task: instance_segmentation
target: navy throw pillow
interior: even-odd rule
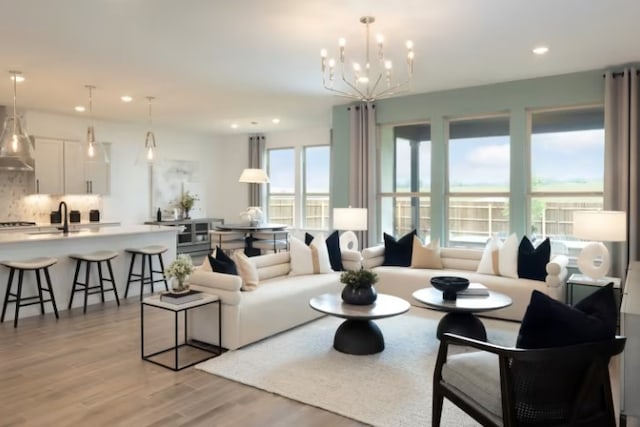
[[[385,249],[384,256],[383,266],[405,266],[407,267],[411,265],[413,242],[413,238],[417,233],[416,229],[396,240],[393,236],[383,233]]]
[[[226,274],[238,275],[237,268],[234,261],[227,255],[217,245],[216,250],[216,254],[215,258],[208,254],[208,259],[212,269],[215,272]]]
[[[325,240],[328,252],[330,264],[333,271],[343,271],[344,269],[342,262],[341,250],[340,247],[339,234],[337,230],[329,235]],[[314,236],[308,233],[305,233],[305,242],[308,247],[313,240]]]
[[[516,345],[519,348],[531,349],[557,347],[573,345],[587,342],[611,339],[615,338],[617,319],[617,310],[612,283],[601,288],[572,307],[554,299],[536,290],[532,291],[532,296],[521,325]]]
[[[518,249],[518,255],[517,266],[519,278],[525,278],[534,280],[545,281],[547,273],[546,266],[550,259],[551,248],[549,238],[547,238],[535,248],[527,236],[523,236]]]

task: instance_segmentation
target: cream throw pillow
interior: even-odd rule
[[[324,235],[321,233],[314,237],[308,247],[303,241],[294,237],[290,237],[290,246],[291,268],[289,275],[302,275],[309,274],[328,273],[333,271],[331,267]]]
[[[485,248],[480,263],[476,272],[493,275],[498,275],[507,277],[518,278],[517,269],[517,259],[519,243],[515,232],[506,239],[504,243],[496,236],[491,237]]]
[[[234,260],[239,274],[243,282],[241,290],[246,291],[252,291],[256,289],[259,283],[259,279],[258,272],[256,267],[250,259],[240,249],[234,253]]]
[[[440,269],[444,268],[440,255],[440,250],[439,239],[433,240],[427,245],[423,245],[422,242],[418,236],[414,235],[412,251],[411,268]]]

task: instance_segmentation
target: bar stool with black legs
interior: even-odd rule
[[[164,282],[165,289],[168,291],[168,284],[164,272],[164,265],[162,255],[169,249],[165,246],[159,245],[153,245],[140,248],[129,248],[124,250],[131,254],[131,260],[125,292],[125,297],[127,299],[130,283],[140,282],[140,301],[142,298],[144,285],[150,285],[152,294],[154,291],[154,284],[160,282]],[[140,268],[140,273],[133,273],[135,260],[137,255],[141,255]],[[157,256],[158,263],[161,270],[153,270],[152,256]],[[161,278],[154,278],[154,273],[160,274]]]
[[[51,302],[56,318],[59,318],[56,304],[48,268],[58,261],[54,258],[45,257],[28,260],[18,261],[0,261],[0,264],[10,269],[6,292],[1,315],[0,322],[4,322],[7,307],[9,303],[15,303],[14,318],[14,328],[17,327],[20,307],[38,304],[40,304],[41,314],[45,315],[44,303]],[[25,271],[34,271],[36,279],[38,295],[23,297],[23,277]],[[18,271],[18,276],[17,289],[15,293],[10,291],[13,285],[13,279],[16,271]],[[43,288],[40,272],[43,271],[47,288]],[[48,292],[48,299],[44,299],[43,292]]]
[[[72,259],[76,261],[76,266],[71,293],[68,308],[71,309],[75,293],[80,292],[84,292],[84,304],[83,313],[86,313],[87,305],[88,295],[97,294],[101,294],[101,301],[105,303],[104,293],[113,290],[118,307],[120,305],[111,263],[111,259],[117,257],[118,252],[102,250],[87,254],[72,254],[68,256]],[[98,272],[98,284],[90,286],[90,273],[92,264],[96,264]],[[78,277],[83,263],[85,264],[84,282],[79,281]],[[109,277],[104,276],[102,266],[105,263],[108,271]],[[104,282],[110,283],[112,287],[105,289]]]

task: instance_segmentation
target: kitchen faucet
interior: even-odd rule
[[[61,201],[58,208],[58,214],[64,219],[63,221],[63,225],[62,227],[58,227],[58,229],[62,230],[64,234],[68,234],[69,230],[68,223],[68,217],[67,204],[63,201]],[[62,209],[64,206],[64,216],[62,216]]]

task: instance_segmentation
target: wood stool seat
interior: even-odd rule
[[[41,309],[41,314],[45,315],[44,303],[51,302],[56,318],[59,318],[56,304],[48,268],[58,262],[57,259],[49,257],[43,257],[27,260],[16,260],[0,261],[0,264],[10,269],[0,322],[4,322],[8,303],[15,303],[14,320],[14,328],[17,327],[20,307],[39,304]],[[24,271],[34,271],[36,279],[38,295],[25,297],[22,295]],[[14,293],[10,291],[13,285],[13,279],[16,271],[18,271],[18,276],[17,291]],[[43,287],[40,274],[41,270],[44,272],[45,280],[47,287]],[[42,292],[47,292],[49,297],[45,299]]]
[[[117,305],[119,306],[120,304],[113,273],[111,262],[112,259],[118,256],[117,252],[105,250],[100,250],[91,253],[83,254],[72,254],[68,257],[76,261],[76,266],[68,308],[70,310],[72,307],[74,297],[76,292],[84,292],[84,298],[83,313],[86,313],[88,297],[88,295],[97,294],[101,294],[101,301],[105,303],[104,293],[110,291],[114,292]],[[90,274],[92,262],[96,264],[98,269],[98,278],[99,284],[90,287]],[[80,282],[78,279],[82,263],[85,263],[85,277],[84,282]],[[102,263],[106,263],[109,277],[103,276]],[[111,284],[111,288],[105,289],[104,285],[105,281]]]
[[[151,245],[139,248],[128,248],[124,250],[131,254],[131,259],[125,292],[125,298],[128,297],[129,288],[131,283],[140,282],[140,292],[139,297],[141,301],[145,285],[150,285],[152,294],[154,291],[154,284],[160,282],[164,282],[165,290],[169,291],[168,284],[164,272],[164,264],[162,254],[168,251],[168,247],[161,245]],[[139,274],[133,272],[135,261],[137,255],[141,255],[140,270]],[[153,256],[157,256],[157,258],[160,270],[153,270]],[[154,273],[161,275],[161,278],[154,278]],[[148,262],[148,268],[145,268],[147,264]]]

